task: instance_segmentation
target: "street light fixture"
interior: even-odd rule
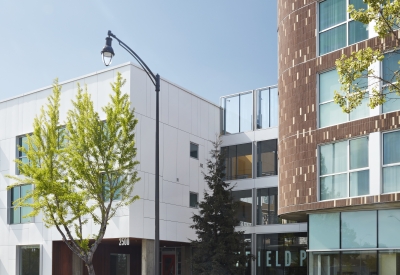
[[[112,46],[112,38],[116,39],[121,47],[122,47],[132,55],[137,61],[150,78],[155,87],[156,95],[156,139],[155,166],[155,246],[154,265],[155,275],[159,275],[159,259],[160,255],[159,250],[159,198],[159,102],[160,82],[160,78],[159,74],[155,75],[153,73],[137,54],[131,49],[123,42],[119,39],[110,31],[108,31],[108,37],[106,37],[106,44],[101,52],[104,64],[108,66],[111,64],[113,56],[115,55]]]

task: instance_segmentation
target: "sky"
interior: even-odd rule
[[[153,72],[217,104],[221,96],[276,84],[277,80],[277,15],[276,0],[108,0],[70,0],[66,1],[54,0],[0,0],[0,33],[1,37],[0,94],[0,101],[12,97],[51,85],[56,77],[61,82],[100,70],[105,69],[100,53],[109,29],[140,56]],[[112,65],[117,65],[131,61],[135,63],[134,59],[114,41],[113,46],[115,53]]]

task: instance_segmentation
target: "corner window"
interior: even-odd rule
[[[257,129],[263,129],[273,127],[278,127],[278,91],[276,87],[270,87],[272,88],[261,89],[256,91],[257,113]]]
[[[223,131],[224,134],[231,134],[253,130],[252,124],[253,124],[253,92],[247,92],[224,98],[223,101],[224,116]]]
[[[398,192],[400,189],[400,148],[399,144],[400,140],[400,131],[395,131],[397,132],[392,132],[383,134],[383,168],[382,174],[383,180],[382,187],[383,193]]]
[[[10,222],[10,224],[14,224],[27,223],[32,222],[32,218],[30,217],[23,217],[33,211],[31,207],[22,206],[24,207],[19,207],[14,205],[17,201],[32,191],[33,185],[29,184],[27,185],[22,185],[13,187],[10,191],[11,198],[9,206]]]
[[[252,178],[252,143],[246,143],[248,144],[234,145],[235,146],[222,147],[221,151],[225,158],[225,180],[243,179]]]
[[[383,91],[384,95],[389,93],[389,89],[390,83],[396,83],[396,74],[400,74],[400,67],[398,63],[399,61],[399,52],[385,53],[385,57],[382,62],[382,77],[384,80],[382,84]],[[387,100],[382,106],[382,112],[385,113],[400,110],[400,96],[393,92],[387,95]]]
[[[362,105],[359,106],[353,111],[350,114],[344,113],[340,106],[334,102],[334,91],[340,91],[341,85],[340,87],[339,77],[336,70],[333,70],[319,74],[319,126],[320,128],[342,123],[362,118],[369,116],[369,109],[367,105],[368,101],[368,97],[364,99]],[[356,84],[360,87],[368,87],[368,82],[367,78],[362,77],[358,79]]]
[[[325,200],[356,196],[369,195],[369,175],[368,152],[368,138],[366,137],[320,146],[319,154],[320,168],[320,200]]]
[[[239,202],[238,203],[237,218],[239,221],[239,226],[252,226],[252,205],[253,207],[252,198],[252,190],[244,190],[240,191],[232,191],[232,195],[235,201]]]
[[[190,192],[190,199],[189,206],[192,208],[198,208],[198,193]]]
[[[361,0],[326,0],[319,3],[319,55],[322,55],[364,40],[368,38],[368,26],[360,22],[351,19],[347,11],[349,5],[354,5],[357,10],[361,8],[366,9],[367,5]]]
[[[198,159],[198,157],[199,145],[194,143],[190,143],[190,157],[193,158]]]
[[[18,270],[17,274],[20,275],[39,275],[40,273],[40,246],[34,245],[30,245],[28,246],[21,246],[17,247],[18,258]]]
[[[257,177],[262,177],[266,176],[277,175],[277,140],[275,139],[273,140],[269,140],[257,142]]]

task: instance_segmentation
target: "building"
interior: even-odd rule
[[[357,8],[366,8],[362,0],[315,0],[293,1],[278,0],[279,77],[278,81],[280,110],[279,115],[279,207],[278,214],[285,219],[308,222],[308,242],[309,274],[400,274],[400,246],[398,234],[400,227],[399,142],[400,141],[399,120],[400,101],[392,100],[375,109],[369,109],[365,102],[348,116],[333,101],[333,91],[340,89],[334,63],[343,53],[347,54],[367,46],[389,49],[398,41],[393,37],[378,39],[372,24],[365,26],[361,23],[351,20],[346,12],[350,3]],[[398,57],[387,52],[384,61],[371,65],[385,79],[391,79],[394,71],[399,70]],[[385,91],[384,84],[369,79],[359,85],[378,85]]]
[[[196,211],[197,201],[202,199],[205,186],[202,174],[204,163],[212,146],[210,142],[220,130],[220,107],[166,80],[161,81],[160,106],[160,223],[161,269],[168,267],[176,269],[174,274],[190,274],[188,238],[195,238],[195,234],[190,228],[192,213]],[[138,169],[141,180],[135,186],[135,193],[142,198],[128,207],[120,209],[108,226],[105,238],[97,250],[94,259],[96,274],[116,274],[118,268],[118,274],[151,274],[153,265],[154,245],[154,188],[155,96],[153,85],[144,71],[135,65],[128,63],[61,83],[62,95],[59,120],[64,121],[68,110],[76,93],[76,83],[86,84],[101,118],[106,117],[101,109],[107,102],[111,89],[109,83],[115,81],[116,72],[121,72],[126,81],[123,91],[129,94],[139,122],[136,129],[137,158],[140,162]],[[24,136],[32,132],[33,119],[51,93],[51,86],[0,102],[0,236],[0,274],[68,274],[87,274],[87,270],[62,241],[58,231],[54,228],[47,229],[43,224],[40,215],[32,219],[21,218],[30,210],[23,207],[14,210],[12,202],[33,186],[25,185],[7,191],[10,180],[4,176],[17,174],[14,158],[25,158],[17,149],[17,145],[23,144]],[[95,227],[90,221],[84,234],[95,234]],[[31,273],[26,273],[27,267]]]
[[[300,223],[283,219],[278,216],[278,166],[278,109],[278,90],[276,85],[227,96],[221,98],[222,114],[222,151],[226,157],[226,180],[234,185],[233,196],[240,202],[237,219],[241,222],[237,229],[245,232],[245,236],[248,241],[248,248],[246,252],[255,255],[256,259],[249,268],[246,274],[307,274],[307,226],[305,222]]]

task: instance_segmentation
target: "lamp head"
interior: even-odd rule
[[[113,49],[111,45],[112,43],[112,38],[110,37],[106,37],[106,44],[101,52],[103,61],[106,66],[108,66],[111,64],[113,56],[115,55]]]

